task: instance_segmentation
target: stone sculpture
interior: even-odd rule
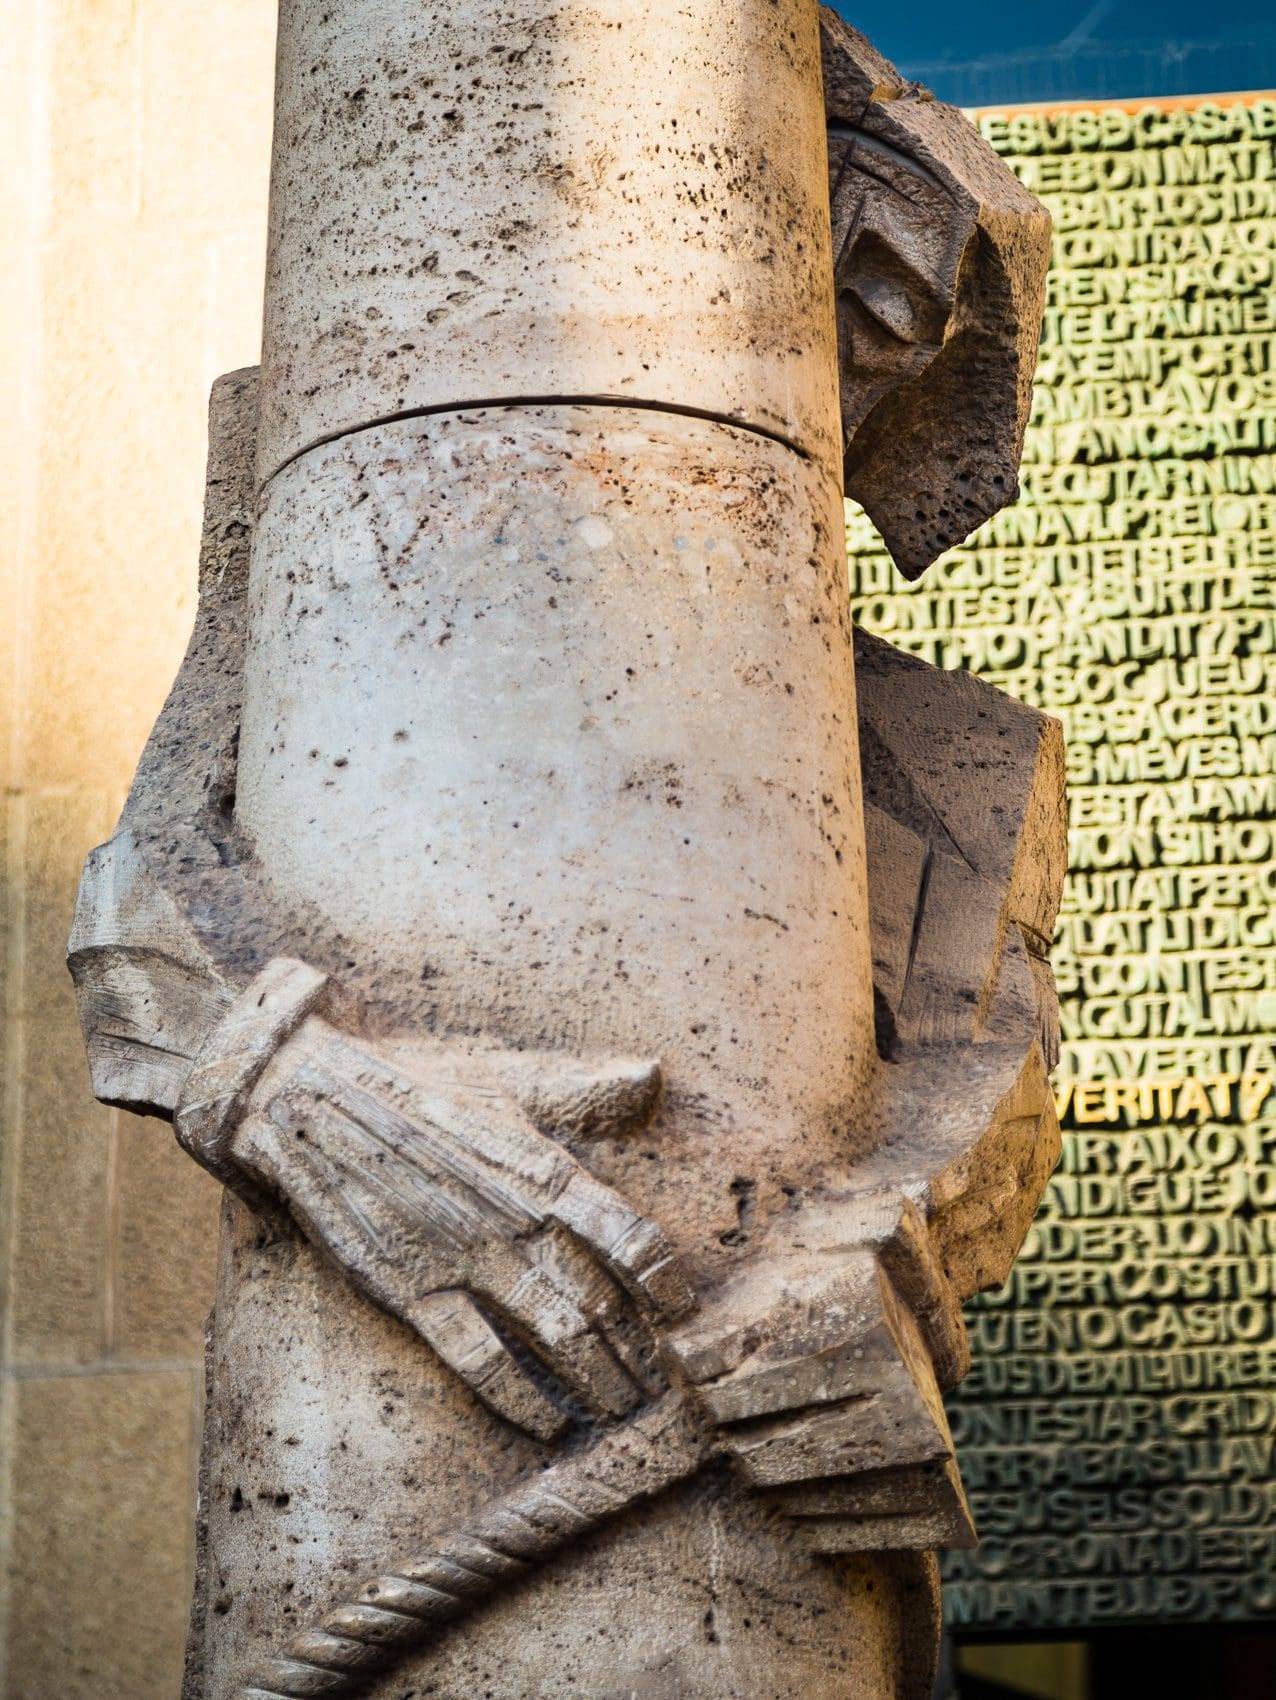
[[[1043,297],[1048,221],[961,117],[902,80],[857,34],[806,0],[602,7],[283,0],[263,366],[215,385],[197,626],[114,838],[88,859],[70,949],[96,1095],[160,1117],[227,1188],[209,1382],[188,1700],[328,1695],[763,1697],[927,1693],[938,1609],[933,1550],[973,1538],[940,1397],[966,1366],[961,1300],[1005,1277],[1056,1155],[1049,944],[1064,863],[1061,747],[1054,722],[850,632],[842,551],[841,472],[910,574],[1012,497]]]

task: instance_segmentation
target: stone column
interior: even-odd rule
[[[864,859],[840,508],[840,442],[817,8],[808,0],[644,5],[284,0],[281,28],[254,556],[236,815],[279,902],[315,914],[349,946],[350,975],[388,1030],[483,1035],[519,1047],[659,1056],[667,1085],[662,1110],[641,1133],[590,1149],[590,1167],[670,1232],[706,1280],[747,1253],[756,1223],[853,1154],[852,1105],[874,1054]],[[233,1554],[229,1611],[209,1619],[208,1700],[221,1700],[279,1631],[356,1563],[384,1563],[413,1528],[455,1520],[532,1462],[414,1341],[332,1284],[311,1253],[289,1254],[287,1272],[231,1245],[219,1308],[219,1399],[233,1398],[247,1512],[225,1512],[212,1549]],[[447,1695],[798,1695],[879,1691],[881,1595],[848,1599],[843,1579],[781,1543],[717,1481],[684,1490],[528,1583],[383,1692],[430,1682]]]
[[[209,1377],[188,1700],[449,1696],[694,1700],[924,1696],[934,1676],[936,1548],[974,1539],[940,1397],[969,1362],[959,1303],[1006,1276],[1059,1145],[1045,1076],[1054,1045],[1047,948],[1064,864],[1058,730],[973,681],[936,672],[848,629],[840,499],[842,470],[910,573],[1012,497],[1042,298],[1045,220],[956,112],[937,106],[812,0],[448,8],[386,0],[284,0],[263,367],[215,387],[198,622],[114,838],[88,860],[70,949],[97,1096],[158,1114],[228,1189]]]

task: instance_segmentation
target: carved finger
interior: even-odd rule
[[[407,1320],[450,1368],[460,1376],[480,1399],[498,1415],[547,1443],[560,1436],[570,1417],[547,1397],[517,1360],[470,1296],[455,1289],[431,1294],[408,1309]]]
[[[686,1313],[695,1304],[694,1293],[675,1249],[658,1225],[635,1212],[615,1191],[591,1177],[584,1169],[578,1168],[550,1208],[550,1216],[591,1247],[632,1296],[660,1316],[670,1320]]]
[[[287,1200],[291,1213],[311,1241],[343,1270],[351,1282],[381,1307],[404,1319],[419,1296],[450,1284],[450,1269],[466,1226],[463,1214],[452,1222],[445,1213],[446,1200],[431,1193],[434,1233],[406,1230],[401,1193],[383,1186],[377,1170],[361,1168],[355,1153],[341,1149],[349,1126],[329,1105],[290,1091],[272,1100],[266,1113],[251,1114],[236,1131],[231,1150],[249,1173]]]
[[[365,1144],[364,1167],[375,1159],[384,1179],[411,1191],[426,1222],[432,1218],[427,1192],[465,1199],[472,1226],[469,1240],[525,1237],[549,1218],[584,1241],[637,1300],[664,1317],[681,1315],[694,1300],[671,1243],[656,1225],[635,1212],[618,1194],[589,1175],[566,1150],[536,1128],[521,1109],[497,1090],[482,1090],[473,1082],[428,1084],[413,1078],[327,1027],[316,1024],[309,1032],[309,1048],[290,1071],[290,1087],[338,1109]],[[659,1080],[658,1071],[648,1068],[621,1078],[621,1098],[627,1110],[650,1102]]]
[[[481,1224],[465,1199],[450,1196],[412,1165],[389,1171],[367,1151],[363,1128],[299,1086],[272,1098],[266,1113],[251,1117],[235,1135],[236,1156],[287,1198],[303,1229],[376,1304],[405,1320],[493,1411],[546,1441],[560,1434],[568,1417],[542,1392],[468,1295],[457,1290],[421,1291],[451,1278],[451,1268]]]
[[[626,1295],[603,1266],[595,1253],[558,1224],[550,1222],[540,1233],[520,1243],[520,1249],[585,1316],[627,1372],[650,1395],[664,1389],[664,1376],[653,1373],[654,1341]]]
[[[565,1184],[573,1159],[514,1114],[494,1094],[478,1095],[468,1088],[426,1087],[331,1029],[324,1031],[312,1053],[299,1060],[290,1081],[332,1104],[359,1129],[378,1165],[398,1174],[414,1170],[429,1187],[444,1187],[471,1200],[474,1219],[483,1235],[499,1233],[508,1237],[533,1231],[543,1219],[536,1198]]]
[[[894,1387],[875,1395],[817,1406],[806,1411],[758,1420],[746,1430],[725,1429],[724,1436],[752,1484],[763,1489],[820,1482],[828,1478],[926,1463],[951,1456],[951,1442],[931,1413],[914,1407],[897,1414],[889,1396]]]
[[[545,1218],[558,1222],[590,1247],[636,1300],[665,1318],[681,1315],[693,1304],[693,1294],[672,1246],[658,1226],[635,1212],[616,1192],[593,1178],[567,1151],[533,1125],[527,1114],[496,1090],[482,1090],[473,1080],[461,1086],[412,1081],[338,1039],[333,1050],[344,1066],[326,1072],[336,1077],[314,1084],[405,1159],[426,1161],[465,1186],[508,1234],[521,1234]],[[624,1120],[648,1111],[660,1087],[660,1074],[655,1065],[642,1063],[588,1081],[597,1091],[584,1091],[578,1110],[581,1125],[598,1125],[604,1109]],[[573,1101],[564,1086],[562,1104]]]
[[[930,1343],[939,1339],[950,1357],[958,1346],[930,1315],[950,1306],[916,1210],[898,1202],[889,1210],[863,1199],[811,1218],[802,1234],[803,1249],[743,1271],[692,1325],[674,1335],[673,1347],[746,1479],[797,1524],[815,1551],[968,1545],[973,1534],[935,1371]],[[912,1306],[929,1318],[925,1328]]]
[[[660,1064],[654,1059],[615,1058],[593,1066],[567,1060],[524,1059],[515,1054],[503,1066],[531,1120],[544,1132],[567,1142],[617,1135],[646,1120],[653,1111],[663,1085]]]
[[[557,1289],[546,1273],[528,1262],[514,1247],[498,1245],[480,1248],[466,1261],[467,1286],[492,1304],[570,1392],[594,1412],[616,1416],[634,1408],[642,1395],[577,1305]]]

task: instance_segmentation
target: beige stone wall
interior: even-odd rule
[[[263,260],[274,4],[264,0],[9,0],[0,11],[0,205],[6,237],[0,284],[0,760],[3,770],[3,1011],[0,1257],[4,1294],[0,1508],[5,1584],[0,1642],[0,1692],[14,1700],[173,1700],[178,1685],[190,1564],[202,1322],[210,1294],[215,1189],[174,1147],[167,1129],[92,1104],[62,953],[82,855],[109,833],[140,749],[179,659],[193,610],[207,390],[215,374],[256,359]]]

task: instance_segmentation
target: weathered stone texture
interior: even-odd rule
[[[1040,297],[1041,219],[973,131],[873,73],[867,106],[828,114],[842,167],[831,188],[845,255],[830,254],[818,17],[811,0],[747,0],[731,18],[672,4],[541,13],[289,0],[282,12],[264,366],[215,386],[197,626],[114,836],[88,858],[68,948],[98,1096],[172,1121],[180,1145],[228,1188],[212,1349],[189,1700],[386,1694],[404,1681],[516,1700],[831,1695],[851,1682],[866,1698],[928,1689],[936,1629],[933,1549],[973,1539],[941,1396],[968,1365],[961,1301],[1005,1277],[1059,1145],[1046,1079],[1053,986],[1044,963],[1063,864],[1058,736],[1040,716],[905,660],[864,649],[867,835],[838,501],[841,447],[922,520],[894,538],[911,571],[949,540],[946,485],[1013,470]],[[965,436],[912,380],[933,373],[976,397]],[[838,420],[834,285],[849,301]],[[867,1588],[859,1555],[888,1551]],[[873,893],[867,851],[891,872]]]
[[[825,6],[821,12],[847,492],[867,510],[900,569],[911,578],[1014,498],[1035,367],[1049,249],[1050,215],[999,162],[964,116],[905,79],[856,31]]]
[[[263,478],[316,441],[407,411],[516,399],[622,400],[674,410],[684,406],[761,427],[826,459],[836,448],[834,339],[830,308],[818,33],[812,0],[739,5],[725,14],[715,0],[610,0],[549,15],[537,0],[490,6],[408,6],[389,0],[351,0],[325,11],[304,0],[285,0],[281,13],[260,461]]]

